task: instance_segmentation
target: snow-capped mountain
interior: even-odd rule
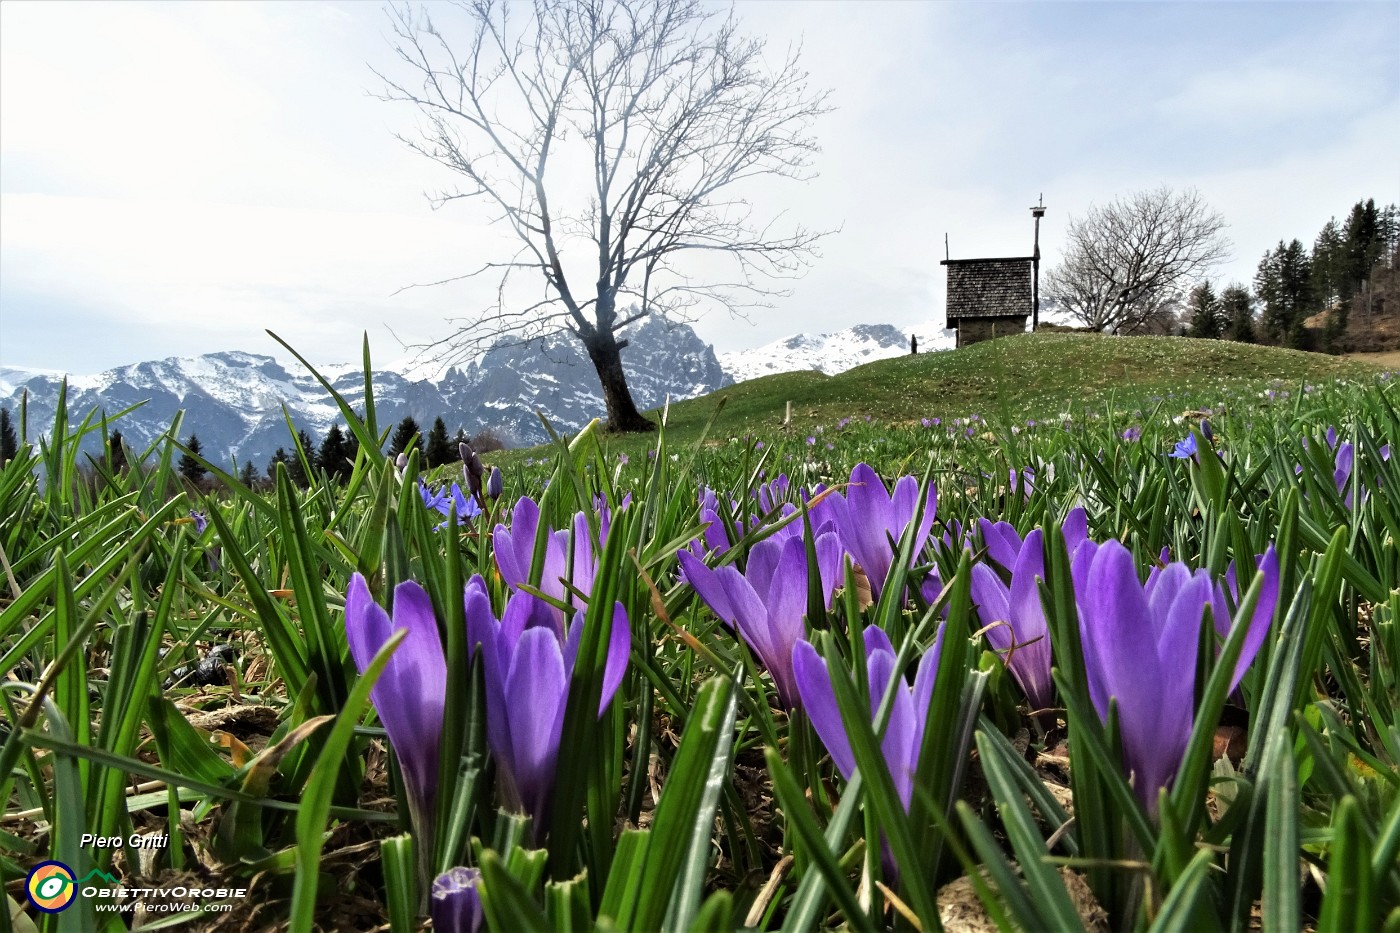
[[[178,411],[185,411],[178,437],[197,434],[206,457],[217,463],[253,461],[260,468],[276,448],[291,446],[285,415],[318,443],[332,424],[344,420],[334,402],[309,372],[285,367],[272,356],[230,350],[191,358],[171,358],[132,364],[92,376],[68,376],[68,411],[73,422],[96,410],[112,418],[125,409],[139,405],[110,424],[138,452],[169,429]],[[469,435],[488,428],[515,445],[542,443],[547,436],[534,412],[543,411],[560,431],[574,431],[605,412],[597,377],[581,345],[563,334],[522,345],[496,347],[466,368],[451,368],[432,379],[387,369],[374,373],[375,406],[381,430],[410,414],[426,432],[436,417],[443,417],[451,434],[462,427]],[[711,348],[687,326],[653,316],[627,328],[622,335],[630,342],[621,355],[635,402],[644,410],[661,405],[668,394],[675,400],[701,395],[730,383]],[[21,394],[28,391],[28,430],[34,436],[50,428],[64,374],[0,367],[0,402],[16,414]],[[363,407],[364,375],[355,364],[316,367],[355,409]]]
[[[720,355],[719,360],[725,371],[737,382],[779,373],[807,370],[818,370],[828,375],[834,375],[865,363],[901,355],[910,352],[910,333],[888,324],[861,324],[835,333],[815,334],[800,333],[754,349],[727,352]],[[945,349],[952,346],[951,332],[929,325],[914,330],[918,337],[921,350]]]

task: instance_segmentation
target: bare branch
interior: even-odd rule
[[[1071,219],[1064,261],[1046,275],[1045,294],[1081,325],[1114,333],[1135,333],[1185,299],[1186,294],[1208,271],[1229,257],[1229,242],[1223,235],[1224,219],[1205,204],[1195,190],[1179,192],[1163,187],[1116,200],[1102,208],[1093,207],[1083,219]]]
[[[510,262],[488,261],[468,276],[443,277],[442,283],[490,272],[501,274],[495,304],[427,348],[466,356],[502,338],[527,340],[563,324],[584,343],[600,374],[611,419],[628,420],[633,409],[621,374],[617,330],[653,313],[680,314],[704,306],[741,314],[774,294],[770,280],[800,276],[815,257],[822,232],[758,223],[740,185],[760,177],[807,178],[817,145],[807,129],[827,109],[827,92],[811,90],[794,49],[773,70],[766,66],[763,41],[741,37],[732,12],[724,19],[697,0],[536,0],[531,7],[494,0],[464,0],[447,8],[463,25],[463,39],[449,41],[425,10],[402,6],[388,10],[397,68],[380,74],[384,100],[410,104],[424,120],[415,135],[400,136],[410,148],[455,173],[464,187],[434,196],[434,207],[477,199],[520,240],[521,250]],[[727,257],[735,272],[698,282],[691,257]],[[543,285],[543,295],[528,303],[506,285],[517,272]],[[586,258],[570,252],[570,244],[589,243]],[[618,313],[623,299],[636,299],[635,309]]]

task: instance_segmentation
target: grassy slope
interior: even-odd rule
[[[787,400],[793,403],[793,425],[833,423],[840,418],[869,415],[880,421],[907,422],[926,417],[995,416],[1004,411],[1017,418],[1043,416],[1082,403],[1105,399],[1112,393],[1161,394],[1230,383],[1298,382],[1374,375],[1378,367],[1370,362],[1231,342],[1162,337],[1115,337],[1079,334],[1046,333],[1002,338],[959,350],[926,353],[873,362],[830,378],[813,370],[762,377],[670,406],[668,437],[680,443],[695,438],[721,399],[727,401],[711,436],[726,437],[775,428],[781,420]],[[610,439],[613,449],[642,451],[655,442],[648,437]]]
[[[921,354],[874,362],[830,378],[814,372],[775,375],[743,383],[671,407],[670,424],[681,432],[701,427],[721,398],[729,400],[717,428],[731,433],[739,427],[777,423],[787,400],[793,401],[795,418],[814,416],[818,422],[860,414],[893,421],[1006,411],[1032,413],[1102,398],[1114,391],[1137,390],[1166,392],[1237,381],[1296,381],[1366,376],[1376,372],[1375,367],[1355,360],[1230,342],[1150,337],[1127,338],[1076,334],[1040,334],[1003,338],[960,350]]]

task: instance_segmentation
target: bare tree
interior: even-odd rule
[[[776,295],[770,280],[799,275],[811,261],[819,234],[798,226],[785,234],[754,220],[744,193],[763,175],[803,179],[816,142],[806,134],[812,119],[826,111],[826,92],[811,91],[792,51],[772,70],[764,62],[764,42],[738,36],[734,16],[719,20],[696,0],[538,0],[531,6],[493,0],[470,0],[451,7],[467,20],[463,39],[448,39],[424,9],[391,8],[396,55],[413,80],[397,80],[377,72],[387,87],[382,99],[414,104],[426,120],[416,138],[401,137],[411,148],[463,176],[463,187],[436,195],[435,206],[460,198],[480,198],[521,244],[513,256],[484,263],[462,277],[498,275],[495,303],[476,319],[453,319],[454,334],[419,349],[444,364],[505,341],[523,343],[563,328],[582,342],[598,374],[611,430],[652,429],[633,403],[621,363],[621,328],[652,313],[680,316],[706,301],[740,314]],[[534,283],[533,295],[525,300],[514,275]]]
[[[1064,260],[1047,274],[1044,291],[1052,298],[1057,308],[1085,327],[1117,334],[1139,333],[1156,327],[1206,273],[1229,256],[1229,242],[1222,234],[1224,219],[1206,206],[1194,189],[1179,192],[1163,187],[1118,199],[1104,207],[1093,207],[1084,218],[1070,220]]]

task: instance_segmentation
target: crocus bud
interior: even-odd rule
[[[477,887],[480,879],[480,871],[474,868],[456,867],[435,878],[432,887],[432,901],[430,910],[434,929],[448,933],[477,933],[483,924],[484,910]]]
[[[503,492],[503,477],[498,467],[493,466],[486,487],[486,492],[489,497],[494,500],[499,499]]]
[[[401,472],[406,469],[408,462],[408,457],[406,452],[400,452],[395,459],[395,468]]]
[[[463,462],[463,471],[464,477],[472,494],[478,502],[484,504],[482,497],[482,478],[484,474],[484,469],[482,463],[473,448],[466,442],[460,442],[459,447],[459,453]]]

